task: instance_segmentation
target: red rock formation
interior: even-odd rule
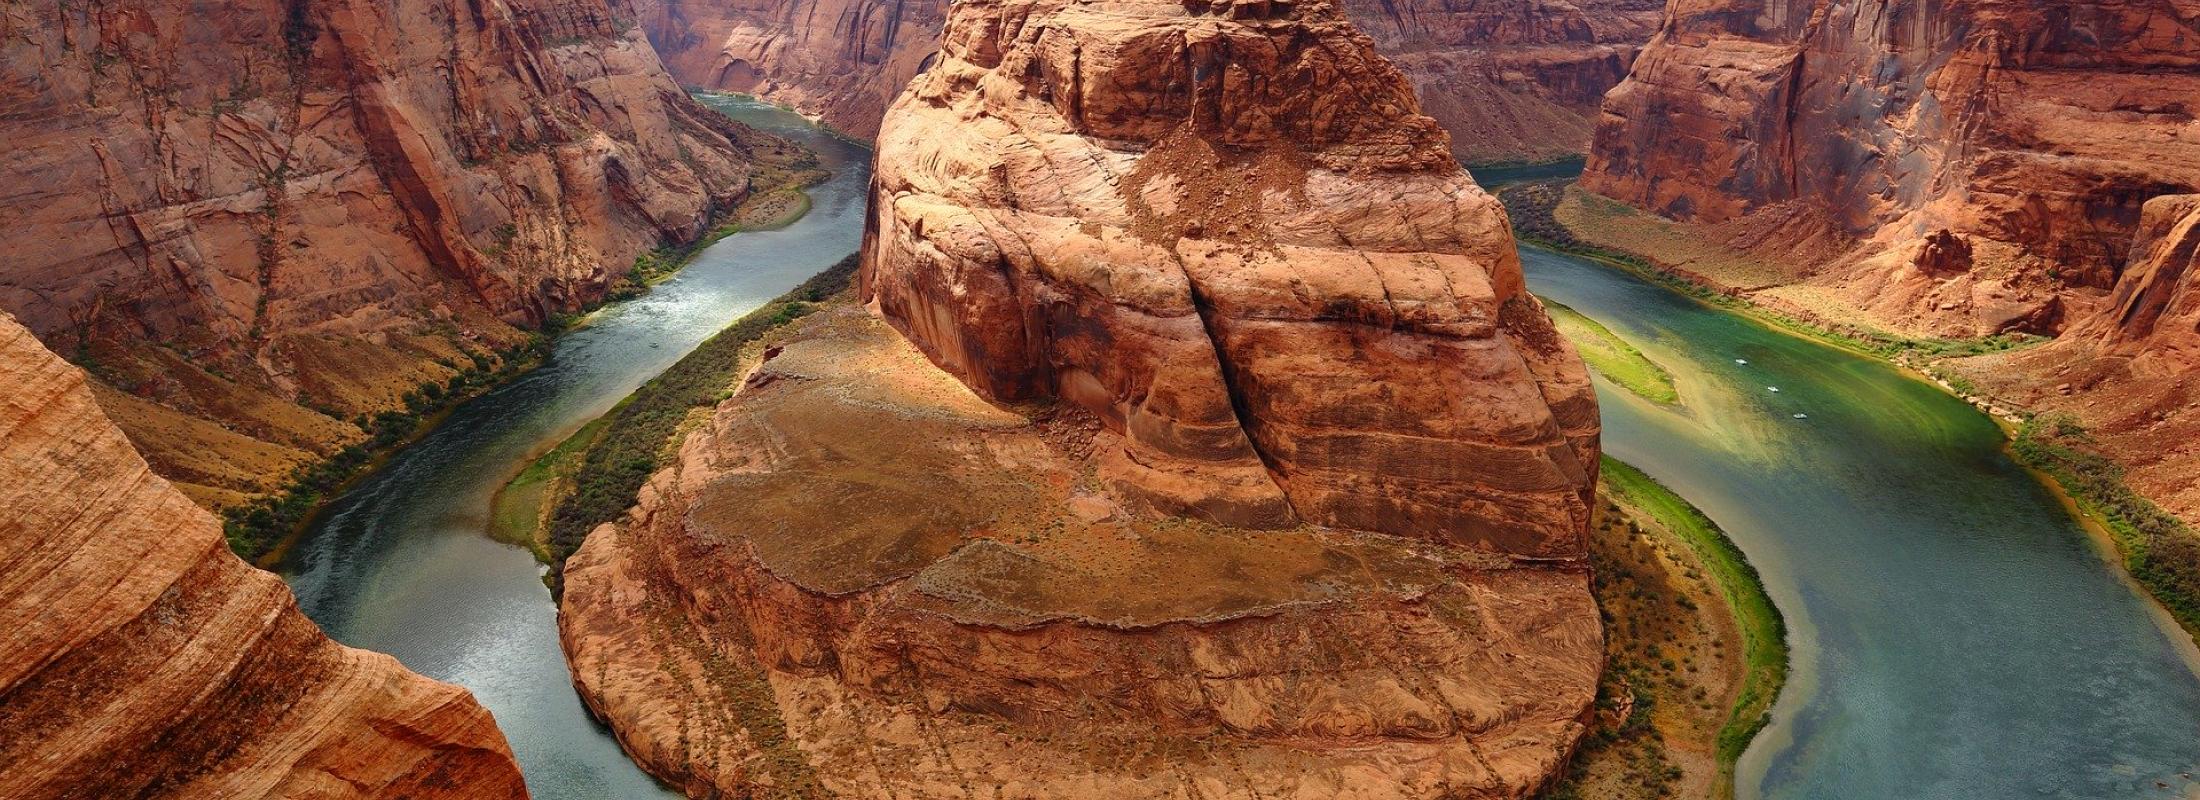
[[[2200,434],[2200,194],[2158,197],[2146,203],[2127,263],[2109,301],[2056,340],[2038,349],[1955,362],[1958,369],[1991,393],[2041,411],[2062,411],[2074,414],[2104,450],[2129,467],[2128,480],[2138,490],[2189,521],[2200,521]]]
[[[1351,0],[1344,11],[1406,70],[1429,113],[1454,132],[1457,157],[1470,162],[1545,159],[1583,152],[1588,142],[1597,103],[1622,78],[1637,47],[1651,35],[1661,10],[1657,0],[1598,0],[1584,5],[1535,0],[1488,0],[1454,3]],[[852,134],[871,139],[888,105],[939,48],[945,4],[932,0],[654,0],[644,8],[645,27],[673,73],[689,85],[760,95],[790,104]]]
[[[1795,259],[1814,285],[1825,287],[1880,327],[1939,335],[1978,335],[2007,329],[2055,331],[2114,284],[2143,204],[2153,196],[2200,190],[2200,106],[2200,4],[2190,0],[1911,3],[1778,0],[1692,0],[1674,4],[1663,29],[1608,100],[1583,186],[1675,219],[1716,224],[1746,218],[1736,242],[1766,250],[1792,250],[1796,241],[1814,242]],[[1961,241],[1971,257],[1955,263],[1927,240]]]
[[[1444,130],[1419,113],[1407,82],[1331,4],[963,0],[952,8],[943,54],[886,117],[861,284],[879,316],[849,305],[809,317],[781,339],[621,523],[598,528],[566,566],[561,632],[583,695],[648,769],[703,795],[960,797],[975,790],[1010,797],[1519,798],[1548,783],[1581,733],[1602,659],[1583,562],[1598,420],[1585,369],[1526,290],[1503,211],[1456,166]]]
[[[93,355],[103,377],[188,415],[219,421],[192,434],[200,439],[240,433],[300,458],[359,437],[343,420],[400,405],[398,396],[422,382],[448,379],[454,364],[522,338],[509,324],[532,324],[600,297],[643,250],[699,236],[708,216],[745,193],[751,170],[740,128],[686,98],[664,72],[625,8],[598,0],[529,0],[479,7],[443,0],[227,0],[185,7],[131,0],[117,4],[20,4],[1,17],[0,120],[1,223],[18,241],[0,273],[0,305],[60,351]],[[191,447],[171,444],[155,461],[185,460]],[[152,411],[120,420],[137,427]]]
[[[11,798],[405,797],[410,798],[518,798],[526,795],[517,766],[489,714],[462,689],[409,674],[390,657],[337,646],[299,612],[285,585],[231,556],[215,519],[153,474],[95,403],[83,373],[52,355],[11,318],[0,317],[0,449],[0,636],[0,796]]]

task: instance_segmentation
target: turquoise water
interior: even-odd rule
[[[1770,725],[1741,760],[1738,796],[1794,800],[2193,798],[2200,790],[2200,689],[2190,645],[2120,575],[2045,489],[2004,455],[2000,430],[1961,401],[1874,360],[1778,332],[1611,268],[1549,251],[1523,248],[1531,288],[1605,324],[1676,374],[1684,402],[1680,411],[1655,406],[1600,382],[1606,450],[1665,482],[1722,525],[1758,567],[1791,628],[1796,668]]]
[[[869,178],[869,150],[825,133],[788,112],[730,97],[703,97],[706,102],[742,121],[795,138],[815,150],[834,177],[811,191],[812,212],[785,229],[737,234],[710,247],[676,277],[637,299],[606,307],[584,327],[560,338],[546,365],[457,409],[444,424],[337,501],[280,566],[306,613],[344,644],[391,653],[413,670],[467,687],[493,712],[515,751],[532,794],[537,799],[677,797],[639,770],[584,708],[572,687],[557,636],[555,608],[530,552],[489,539],[488,507],[496,489],[535,455],[562,440],[735,319],[854,252],[860,244]]]

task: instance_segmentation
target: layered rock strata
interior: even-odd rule
[[[1602,95],[1624,77],[1636,50],[1654,32],[1662,6],[1654,0],[1603,0],[1587,3],[1505,0],[1462,3],[1352,1],[1343,9],[1409,75],[1429,114],[1455,133],[1456,156],[1471,163],[1555,158],[1584,152]],[[673,74],[688,85],[759,95],[790,104],[858,137],[874,138],[887,106],[938,51],[947,3],[927,0],[643,0],[645,26]]]
[[[0,380],[11,388],[0,399],[0,587],[0,706],[0,796],[12,798],[406,797],[411,798],[518,798],[527,796],[517,767],[492,718],[462,689],[407,673],[393,658],[337,646],[297,610],[287,586],[230,555],[215,519],[154,474],[95,403],[84,374],[44,349],[26,329],[0,314]]]
[[[1992,395],[2013,400],[2035,410],[2070,412],[2085,426],[2097,443],[2129,468],[2127,478],[2134,488],[2189,521],[2200,521],[2200,440],[2200,194],[2157,197],[2145,204],[2129,259],[2109,300],[2099,310],[2076,321],[2065,335],[2037,349],[1954,362],[1957,369]]]
[[[1608,96],[1583,186],[1674,219],[1720,225],[1731,241],[1790,263],[1796,280],[1847,314],[1883,328],[1922,335],[1973,336],[2011,330],[2053,333],[2087,314],[2115,284],[2146,201],[2200,189],[2200,15],[2194,0],[1909,3],[1778,0],[1678,2],[1624,84]]]
[[[403,405],[403,396],[524,339],[521,329],[599,298],[649,248],[699,237],[711,214],[744,196],[752,174],[751,133],[689,100],[663,70],[621,0],[526,0],[481,7],[441,0],[224,0],[183,9],[136,0],[121,3],[13,5],[1,20],[1,174],[0,221],[18,240],[0,275],[0,307],[115,387],[101,399],[164,470],[209,499],[265,489],[288,469],[362,438],[356,419]]]
[[[647,488],[626,521],[597,529],[566,566],[561,628],[581,693],[646,767],[698,795],[1014,797],[1516,798],[1547,784],[1582,733],[1603,657],[1583,551],[1597,448],[1596,408],[1584,368],[1525,289],[1503,211],[1456,166],[1444,130],[1419,112],[1407,82],[1333,6],[965,0],[953,8],[941,57],[896,104],[882,131],[862,284],[870,309],[847,304],[796,323]]]

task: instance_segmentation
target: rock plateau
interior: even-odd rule
[[[1654,32],[1662,5],[1654,0],[1599,0],[1574,4],[1547,0],[1480,0],[1465,3],[1422,0],[1349,0],[1343,9],[1405,72],[1421,96],[1425,111],[1454,132],[1457,157],[1470,163],[1547,159],[1581,153],[1588,144],[1600,98],[1624,77],[1636,50]],[[645,26],[672,73],[685,84],[760,95],[792,105],[854,135],[873,138],[888,105],[940,48],[946,5],[938,0],[644,0]]]
[[[566,565],[560,629],[583,696],[647,768],[700,796],[1524,798],[1551,780],[1582,733],[1601,667],[1601,632],[1584,562],[1599,425],[1586,370],[1526,290],[1503,210],[1456,166],[1445,130],[1420,112],[1408,82],[1332,4],[965,0],[951,7],[940,55],[883,122],[861,288],[867,307],[847,303],[797,322],[649,484],[626,520],[597,529]]]
[[[117,3],[11,4],[0,17],[0,175],[0,222],[18,241],[0,274],[0,304],[53,348],[94,369],[101,399],[158,468],[200,499],[221,506],[276,487],[289,470],[364,438],[355,421],[405,404],[402,397],[525,339],[521,329],[601,298],[645,250],[701,236],[711,216],[747,193],[762,138],[689,100],[661,67],[622,0],[523,0],[487,5],[438,0],[221,0],[187,6],[131,0]]]
[[[0,313],[0,437],[0,615],[0,752],[0,796],[11,798],[525,798],[517,763],[487,712],[462,689],[407,673],[393,658],[337,646],[299,612],[287,586],[230,554],[215,518],[155,475],[95,402],[84,373],[47,351],[27,330]]]

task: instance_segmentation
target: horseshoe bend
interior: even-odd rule
[[[881,131],[860,290],[867,303],[812,315],[789,330],[647,488],[631,516],[593,532],[564,570],[563,637],[583,694],[646,768],[695,794],[950,796],[975,784],[1017,796],[1521,797],[1547,783],[1582,734],[1604,655],[1583,550],[1597,457],[1595,405],[1584,368],[1525,289],[1502,210],[1451,161],[1447,134],[1420,113],[1402,78],[1328,4],[966,3],[951,9],[943,53],[890,110]]]

